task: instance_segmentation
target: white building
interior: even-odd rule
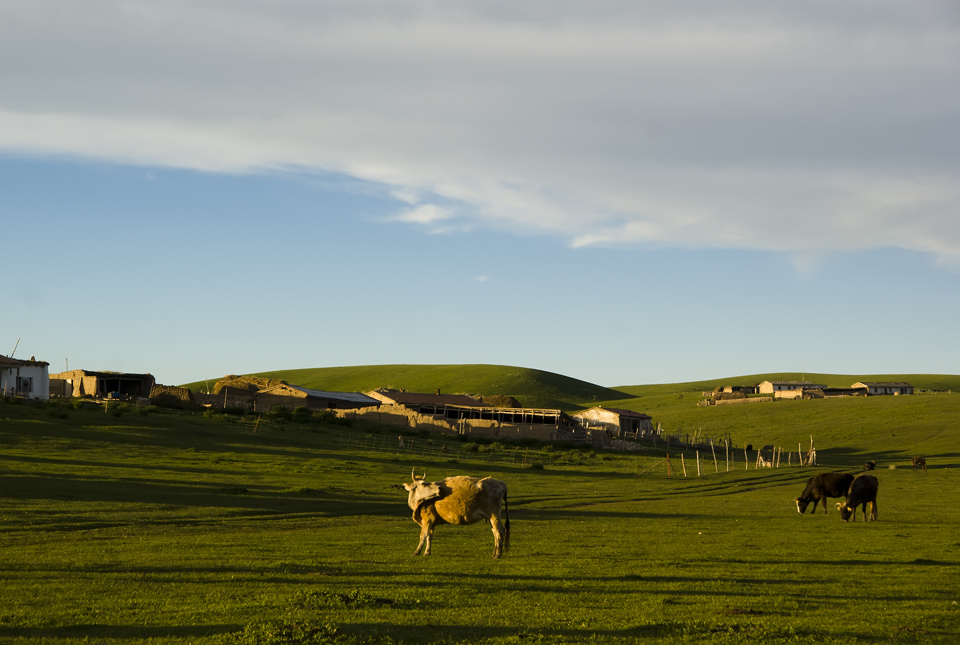
[[[827,386],[805,381],[763,381],[758,388],[760,393],[772,394],[777,392],[791,390],[809,390],[816,389],[823,390]]]
[[[49,375],[49,363],[35,360],[20,360],[0,355],[0,392],[5,396],[19,396],[30,399],[49,399],[50,382]]]

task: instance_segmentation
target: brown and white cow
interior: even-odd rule
[[[841,520],[845,522],[851,519],[856,522],[856,510],[858,506],[862,506],[862,510],[865,521],[878,519],[877,496],[879,482],[875,476],[865,474],[856,478],[852,484],[844,502],[838,502],[837,507],[841,514]],[[870,516],[867,515],[867,504],[871,507]]]
[[[913,470],[915,471],[919,468],[923,471],[927,471],[926,461],[925,457],[921,455],[912,457],[912,462]]]
[[[413,520],[421,526],[420,541],[413,555],[430,555],[433,532],[436,525],[445,523],[466,525],[489,520],[494,536],[494,558],[499,558],[509,545],[510,528],[507,501],[507,486],[505,482],[488,477],[484,478],[457,476],[447,478],[438,482],[425,482],[425,474],[418,479],[412,471],[413,482],[404,484],[404,488],[408,491],[408,505],[413,511]],[[502,505],[504,520],[500,519]]]

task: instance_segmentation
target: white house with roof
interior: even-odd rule
[[[49,375],[49,362],[39,361],[32,357],[28,360],[21,360],[0,355],[0,391],[5,396],[18,396],[30,399],[38,399],[45,400],[49,399],[50,382]]]
[[[777,392],[783,391],[823,389],[828,386],[821,384],[817,384],[806,381],[765,381],[759,384],[759,393],[764,394],[773,394]]]

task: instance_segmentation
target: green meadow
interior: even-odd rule
[[[907,396],[696,407],[697,395],[708,383],[609,389],[580,385],[570,393],[560,377],[542,401],[565,401],[572,408],[603,400],[645,411],[668,428],[730,437],[737,443],[797,445],[815,435],[820,467],[755,468],[740,452],[729,469],[724,455],[701,455],[701,476],[696,475],[696,452],[671,453],[674,477],[667,477],[663,445],[626,453],[547,445],[470,444],[437,436],[416,436],[416,449],[395,447],[395,429],[256,420],[235,416],[51,403],[0,402],[0,643],[683,643],[957,643],[960,638],[960,399],[954,377],[939,377],[953,392]],[[492,475],[508,482],[512,548],[496,561],[489,525],[437,527],[431,557],[411,557],[419,536],[401,487],[414,467],[432,480],[455,474]],[[857,471],[868,458],[877,462],[879,522],[842,523],[832,503],[827,514],[798,515],[793,502],[809,476],[828,469]],[[927,455],[928,472],[910,469],[912,454]],[[442,390],[510,395],[468,385]],[[364,390],[359,379],[354,388],[299,382],[320,389]]]

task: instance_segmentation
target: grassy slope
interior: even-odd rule
[[[0,641],[29,644],[102,642],[215,644],[228,634],[262,621],[314,620],[339,625],[341,635],[361,637],[358,643],[616,643],[678,642],[745,643],[955,643],[960,633],[955,576],[960,572],[960,458],[943,459],[924,474],[902,468],[876,471],[882,482],[879,523],[841,524],[835,514],[798,516],[791,505],[810,469],[765,469],[668,479],[659,471],[636,475],[660,458],[651,454],[581,455],[577,463],[537,470],[344,449],[333,430],[250,428],[201,417],[48,410],[0,402]],[[411,461],[435,478],[466,472],[499,476],[511,485],[512,548],[500,562],[491,561],[489,527],[438,527],[431,558],[410,558],[417,536],[403,492],[392,486],[408,479]],[[845,448],[845,432],[858,442],[867,430],[834,420],[824,429],[825,442]],[[948,396],[886,398],[891,407],[927,398],[949,403]],[[849,612],[851,589],[866,589]],[[905,440],[927,441],[906,428]],[[242,642],[295,642],[252,638]]]

